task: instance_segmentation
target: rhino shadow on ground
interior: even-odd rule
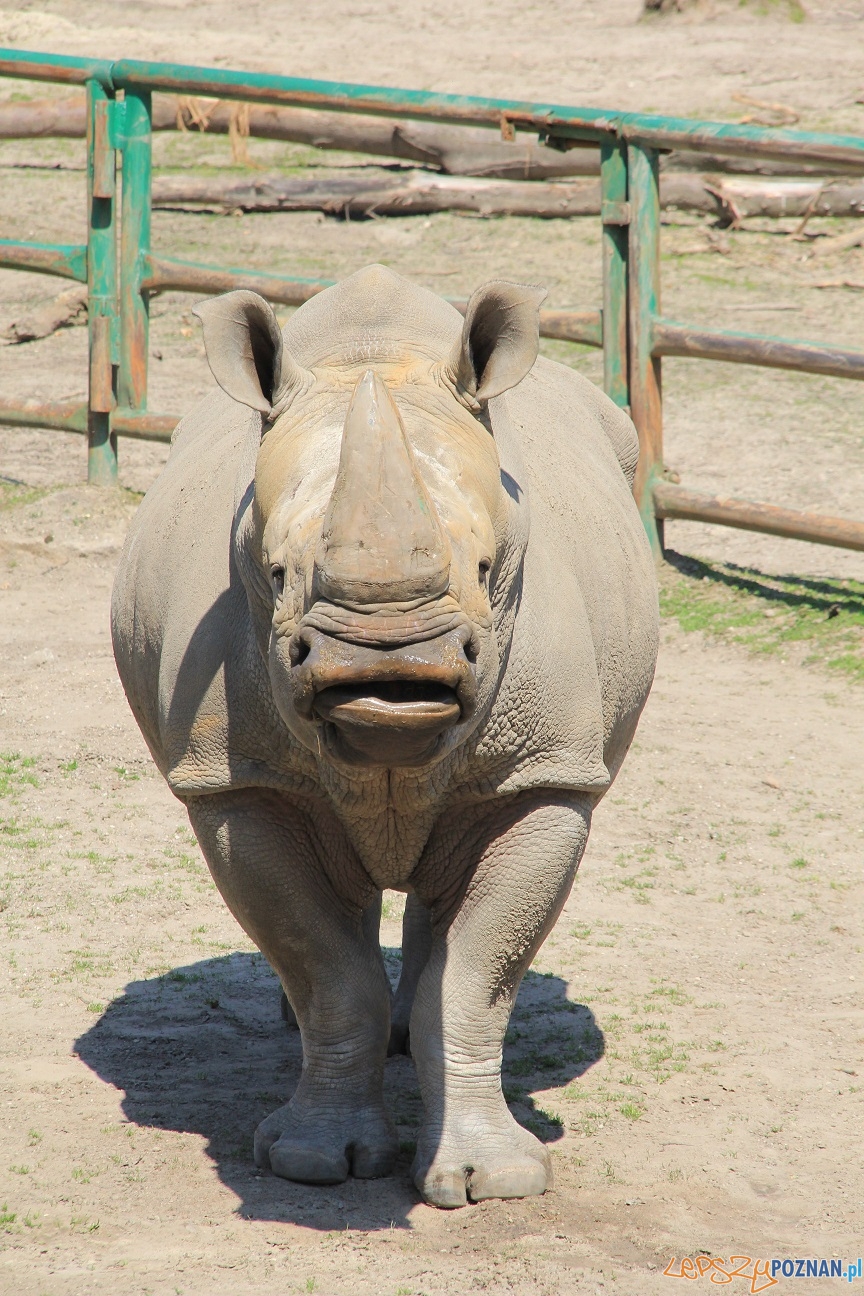
[[[207,1150],[223,1183],[239,1197],[238,1213],[248,1219],[295,1223],[325,1231],[408,1227],[408,1212],[420,1199],[410,1179],[414,1135],[423,1112],[413,1063],[406,1056],[388,1059],[385,1076],[386,1100],[402,1140],[399,1161],[389,1179],[353,1180],[330,1188],[295,1184],[254,1168],[251,1137],[258,1122],[290,1097],[299,1077],[302,1059],[299,1032],[285,1028],[280,1016],[278,980],[261,954],[242,952],[203,960],[150,979],[130,983],[75,1045],[75,1052],[104,1082],[124,1091],[121,1107],[128,1121],[141,1127],[197,1134],[207,1139]],[[529,971],[523,982],[507,1036],[503,1077],[505,1095],[516,1117],[547,1143],[563,1137],[563,1122],[534,1101],[531,1091],[559,1086],[584,1073],[604,1053],[604,1038],[589,1007],[569,1001],[562,978]],[[397,972],[402,951],[383,949],[390,976]]]

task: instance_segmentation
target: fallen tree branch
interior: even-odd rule
[[[318,210],[347,218],[394,215],[424,215],[448,210],[474,212],[485,216],[516,215],[550,218],[600,214],[600,183],[588,179],[565,182],[530,182],[442,176],[420,170],[389,172],[358,170],[355,174],[310,178],[267,176],[238,180],[234,177],[161,176],[154,181],[153,202],[160,207],[195,205],[242,211],[289,211]],[[725,223],[738,225],[746,216],[864,215],[864,183],[826,186],[819,181],[779,182],[740,180],[710,183],[705,176],[670,174],[661,177],[661,202],[663,207],[717,214]]]
[[[307,109],[252,106],[210,99],[156,94],[153,98],[153,128],[157,131],[194,131],[231,135],[235,160],[243,162],[245,136],[294,142],[323,149],[390,157],[435,168],[447,174],[507,179],[550,179],[600,174],[600,159],[597,147],[575,148],[563,153],[523,134],[508,142],[488,130]],[[87,130],[84,96],[74,98],[0,104],[0,138],[83,138]],[[788,175],[864,174],[864,156],[860,165],[826,164],[820,168],[801,164],[792,158],[788,163],[680,151],[665,155],[660,162],[664,171],[702,171],[739,174]]]
[[[864,245],[864,230],[859,229],[836,236],[830,236],[821,238],[813,244],[813,252],[819,256],[841,253]]]
[[[67,289],[56,297],[34,309],[29,313],[11,321],[0,333],[0,337],[9,345],[19,344],[47,337],[63,327],[87,323],[87,285],[80,284]]]
[[[599,149],[590,147],[561,152],[524,135],[507,142],[486,129],[443,125],[307,109],[239,105],[244,111],[240,121],[237,104],[209,99],[156,94],[153,98],[153,128],[157,131],[181,130],[230,135],[235,143],[239,135],[301,143],[325,150],[365,153],[419,163],[453,174],[525,179],[580,175],[600,175]],[[82,137],[87,133],[84,97],[59,101],[50,100],[0,105],[0,138]]]
[[[294,177],[270,176],[245,180],[181,176],[157,178],[153,186],[153,206],[199,205],[246,211],[294,211],[315,210],[347,218],[395,215],[422,215],[449,210],[474,212],[485,215],[532,215],[546,218],[598,214],[600,205],[600,183],[589,179],[567,183],[504,181],[476,178],[440,176],[430,172],[415,170],[411,171],[302,179]]]
[[[815,289],[844,289],[858,291],[864,291],[864,282],[853,281],[845,280],[836,280],[817,282],[812,285]]]

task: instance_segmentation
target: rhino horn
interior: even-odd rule
[[[356,384],[344,425],[338,471],[325,516],[322,536],[316,555],[316,580],[320,595],[335,602],[363,603],[388,602],[438,596],[448,590],[451,550],[436,509],[423,480],[397,408],[379,374],[369,369]]]

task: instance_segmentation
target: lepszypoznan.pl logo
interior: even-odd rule
[[[779,1283],[781,1279],[808,1278],[841,1279],[851,1283],[862,1277],[862,1259],[852,1260],[816,1258],[755,1259],[746,1256],[732,1255],[728,1259],[701,1254],[694,1257],[672,1258],[662,1273],[668,1277],[695,1281],[703,1278],[717,1285],[726,1285],[738,1277],[749,1281],[752,1296],[765,1291]]]

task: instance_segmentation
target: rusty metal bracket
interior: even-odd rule
[[[93,170],[92,183],[92,197],[99,199],[110,199],[114,198],[116,181],[114,145],[111,138],[110,101],[100,100],[94,104],[94,129],[92,159]]]

